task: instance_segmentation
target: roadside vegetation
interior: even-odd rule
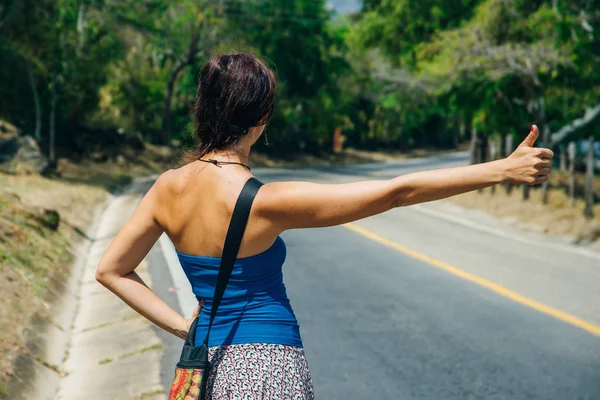
[[[0,174],[0,292],[0,398],[12,375],[13,364],[17,355],[32,357],[38,362],[45,363],[36,352],[36,347],[28,348],[26,342],[29,321],[34,317],[39,321],[56,325],[52,318],[52,304],[64,289],[74,259],[76,246],[84,241],[91,240],[89,229],[96,211],[108,199],[111,194],[117,192],[135,177],[158,173],[175,164],[177,159],[168,148],[151,146],[130,160],[119,162],[93,162],[88,160],[77,163],[62,158],[58,166],[57,175],[49,178],[38,175],[21,176]]]
[[[0,116],[35,138],[53,161],[64,155],[72,156],[95,149],[115,140],[115,132],[164,145],[174,137],[190,145],[190,115],[200,65],[214,53],[235,50],[259,53],[276,70],[279,82],[276,112],[269,126],[270,146],[261,150],[280,156],[296,152],[329,153],[335,145],[337,128],[346,146],[362,149],[451,148],[474,137],[521,137],[533,122],[539,124],[547,143],[558,150],[570,141],[598,135],[593,121],[599,114],[600,67],[597,56],[600,46],[598,1],[526,0],[455,0],[442,2],[365,0],[361,12],[341,16],[326,7],[326,0],[180,1],[13,0],[0,9],[0,46],[5,67],[0,72]]]
[[[566,172],[554,171],[551,179],[552,183],[548,191],[548,202],[544,205],[541,188],[532,190],[529,201],[522,201],[522,190],[514,190],[508,194],[504,187],[497,187],[493,193],[491,188],[480,192],[472,192],[449,199],[454,203],[470,209],[480,209],[502,220],[510,225],[538,234],[543,234],[565,238],[573,244],[584,246],[600,251],[600,177],[596,177],[594,181],[594,192],[595,204],[593,208],[593,218],[586,217],[582,212],[586,207],[583,198],[584,176],[579,175],[576,183],[579,193],[571,205],[568,193],[569,176]]]

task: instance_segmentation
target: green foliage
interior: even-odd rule
[[[448,122],[438,129],[456,129],[456,125],[447,121],[462,121],[486,135],[521,133],[532,123],[546,124],[554,131],[584,114],[585,108],[598,103],[599,61],[600,44],[597,33],[600,19],[600,1],[587,2],[503,0],[432,2],[369,0],[352,36],[355,44],[365,49],[376,48],[385,58],[381,63],[403,68],[413,82],[426,82],[423,94],[436,100],[422,106],[430,110],[413,113],[400,123],[405,127],[423,126],[417,115],[438,114]],[[396,90],[416,90],[406,84],[396,86]],[[592,124],[577,134],[589,135]],[[414,100],[407,97],[405,107],[414,105]],[[379,104],[385,107],[390,99],[382,99]]]
[[[149,134],[161,130],[161,116],[167,71],[162,65],[162,60],[148,60],[148,54],[153,48],[140,37],[136,44],[123,59],[116,62],[109,71],[110,79],[100,90],[100,101],[98,111],[94,117],[98,124],[110,123],[119,125],[127,131],[142,132]]]
[[[416,50],[421,43],[426,42],[438,31],[455,28],[472,15],[474,7],[482,0],[452,0],[446,1],[424,0],[370,0],[365,2],[365,10],[354,32],[353,39],[359,45],[367,47],[376,47],[389,56],[390,60],[397,64],[404,63],[413,64]]]
[[[123,0],[118,2],[102,0],[17,0],[0,10],[0,50],[4,58],[0,75],[0,116],[15,123],[27,134],[36,128],[36,98],[41,114],[42,144],[47,146],[52,104],[56,102],[56,133],[63,153],[89,147],[77,141],[80,131],[116,129],[143,135],[147,140],[164,141],[166,115],[170,115],[171,137],[192,145],[192,109],[200,65],[214,53],[235,50],[255,51],[277,71],[278,87],[275,114],[267,129],[271,145],[267,150],[280,154],[293,151],[328,152],[335,128],[342,128],[348,145],[369,148],[377,147],[454,146],[473,129],[488,134],[520,134],[532,123],[547,124],[552,132],[584,114],[586,108],[597,104],[600,94],[600,0],[449,0],[365,0],[359,14],[337,17],[327,10],[325,0],[264,0],[211,2],[207,0]],[[589,124],[572,137],[598,133],[597,124]],[[166,103],[167,88],[173,86],[172,99]]]
[[[24,5],[4,26],[0,41],[2,46],[8,49],[8,70],[2,73],[2,93],[21,93],[20,101],[15,102],[12,96],[3,96],[0,100],[0,113],[16,123],[25,131],[32,132],[35,121],[33,117],[33,99],[31,83],[27,72],[30,71],[42,104],[44,126],[48,127],[52,82],[56,82],[58,99],[56,123],[57,129],[63,133],[58,140],[63,143],[69,143],[75,134],[75,127],[84,122],[85,116],[97,107],[100,87],[106,82],[107,72],[110,63],[122,55],[123,47],[121,42],[107,24],[108,20],[104,5],[99,1],[86,3],[72,0],[50,1],[24,1]]]
[[[345,37],[348,29],[343,25],[329,24],[329,14],[325,9],[325,0],[292,0],[284,2],[276,0],[269,0],[260,2],[236,2],[225,8],[229,28],[234,42],[239,42],[263,56],[277,73],[278,87],[276,110],[268,130],[273,133],[269,139],[274,145],[270,147],[278,152],[304,150],[317,152],[330,143],[334,129],[343,123],[345,103],[341,96],[340,80],[348,73],[348,66],[343,56],[346,50]]]

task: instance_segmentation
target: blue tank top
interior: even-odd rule
[[[284,242],[279,236],[269,249],[257,255],[237,259],[213,324],[209,340],[209,346],[251,343],[263,343],[302,346],[298,324],[290,304],[283,281],[282,267],[286,257],[286,247]],[[177,252],[179,260],[198,300],[204,300],[196,334],[196,345],[201,345],[206,335],[220,262],[221,258],[189,255]]]

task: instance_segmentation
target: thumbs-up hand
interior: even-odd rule
[[[551,171],[552,164],[551,160],[554,155],[550,149],[533,147],[539,135],[538,127],[533,124],[529,134],[513,153],[505,160],[506,181],[511,183],[535,185],[546,182]]]

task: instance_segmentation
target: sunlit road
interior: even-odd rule
[[[581,253],[567,246],[441,217],[439,208],[434,204],[396,210],[343,227],[294,231],[283,233],[289,250],[284,272],[288,292],[298,318],[317,397],[321,399],[587,399],[600,400],[600,257]],[[423,159],[329,169],[265,169],[254,172],[265,182],[280,180],[308,180],[328,183],[387,178],[419,170],[455,166],[467,163],[465,153]],[[163,239],[151,253],[149,259],[156,292],[174,306],[188,308],[194,301],[164,260],[171,254]],[[163,364],[165,387],[169,384],[181,343],[161,334],[167,344]]]

